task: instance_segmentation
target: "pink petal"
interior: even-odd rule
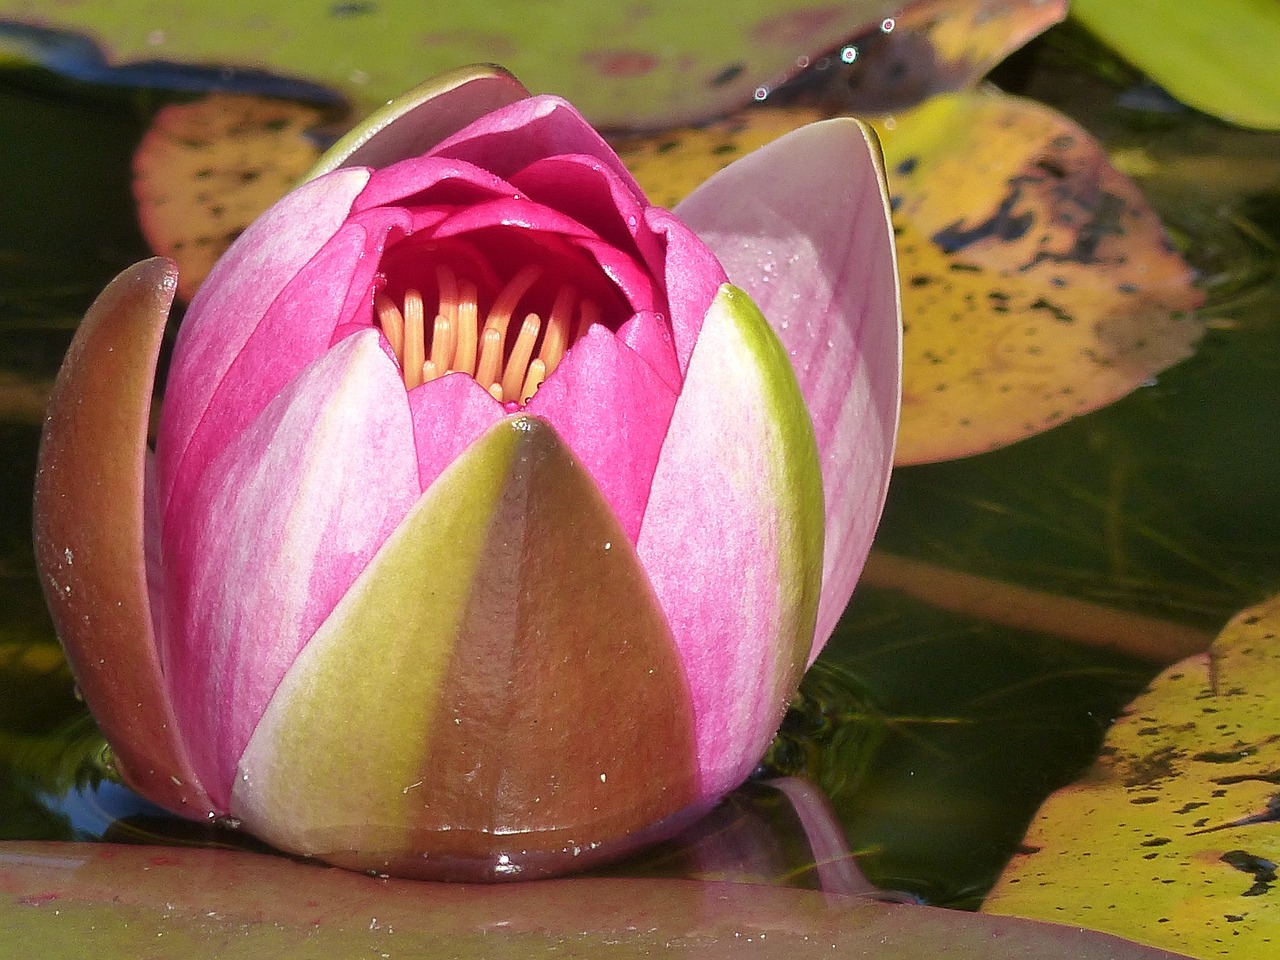
[[[821,579],[822,533],[821,476],[811,426],[784,351],[762,316],[741,291],[726,285],[711,307],[695,347],[654,476],[649,500],[636,547],[676,640],[691,691],[703,796],[717,797],[738,784],[761,758],[793,693],[812,642]]]
[[[616,333],[617,338],[645,360],[672,390],[678,392],[682,382],[682,377],[676,357],[671,331],[666,318],[652,311],[640,311],[622,325]]]
[[[525,408],[529,414],[546,418],[598,485],[628,537],[634,544],[647,503],[653,474],[676,401],[676,395],[651,366],[604,328],[595,327],[573,346],[553,375],[542,384]]]
[[[405,220],[404,213],[392,210],[363,215],[362,222],[348,222],[296,274],[264,311],[259,305],[258,321],[208,398],[204,412],[194,428],[181,461],[168,460],[172,487],[165,514],[168,518],[184,509],[186,496],[210,461],[231,441],[302,368],[329,349],[336,327],[363,310],[372,320],[372,287],[382,246],[391,227]],[[173,379],[182,388],[169,393],[179,401],[186,393],[186,381]],[[163,425],[158,452],[168,451]]]
[[[378,334],[372,330],[350,337],[311,365],[263,410],[262,414],[210,464],[183,514],[171,520],[164,538],[170,621],[162,656],[181,727],[188,733],[196,764],[218,803],[228,802],[235,765],[274,689],[300,650],[419,496],[418,472],[408,406],[398,370],[381,349]]]
[[[285,197],[255,221],[221,257],[193,299],[182,324],[169,377],[184,387],[165,398],[159,431],[157,476],[161,509],[166,509],[172,493],[177,465],[186,453],[186,444],[226,372],[257,325],[263,313],[296,274],[338,230],[355,198],[368,182],[368,170],[347,170],[307,183]]]
[[[661,208],[649,208],[645,214],[645,221],[651,230],[665,238],[666,252],[663,273],[677,358],[681,371],[686,370],[705,315],[717,292],[726,279],[726,271],[706,244],[679,219]]]
[[[895,259],[882,164],[873,134],[851,119],[837,119],[803,127],[737,161],[701,186],[675,210],[717,254],[731,281],[750,293],[786,346],[812,417],[822,464],[827,519],[823,594],[811,659],[817,655],[846,606],[869,549],[886,494],[896,432],[900,393],[901,327]]]
[[[603,273],[623,295],[633,311],[660,309],[663,297],[652,273],[621,249],[605,242],[590,238],[575,238],[572,244],[587,253],[595,262]]]
[[[600,160],[641,203],[645,200],[643,192],[610,147],[570,104],[557,97],[537,96],[521,100],[488,114],[443,142],[432,151],[432,155],[465,160],[509,180],[521,170],[546,157],[564,154],[585,154]]]
[[[472,164],[459,160],[435,157],[415,157],[372,172],[367,185],[353,203],[351,212],[356,213],[387,205],[464,205],[516,194],[518,190],[501,178]]]
[[[434,231],[435,236],[443,238],[493,226],[511,226],[571,237],[594,238],[593,232],[564,213],[521,197],[509,197],[470,205],[460,209],[444,220]]]
[[[417,454],[420,490],[426,491],[443,471],[474,442],[506,415],[505,409],[471,376],[454,373],[426,383],[409,392],[408,401],[413,423],[414,438]]]
[[[661,272],[664,257],[662,246],[642,218],[647,204],[635,195],[630,185],[621,181],[609,166],[592,156],[562,155],[540,159],[512,177],[512,185],[534,200],[562,211],[590,228],[606,242],[639,255],[652,272]]]

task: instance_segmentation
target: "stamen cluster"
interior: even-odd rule
[[[499,402],[527,403],[547,376],[551,375],[569,349],[601,316],[596,302],[580,296],[573,285],[562,284],[545,316],[527,311],[513,341],[508,336],[520,303],[543,274],[542,266],[529,264],[512,276],[493,301],[482,323],[480,317],[479,292],[476,284],[457,276],[447,264],[436,266],[438,301],[431,326],[426,323],[427,312],[421,291],[407,288],[400,306],[383,290],[376,292],[374,305],[378,323],[400,364],[407,390],[452,372],[462,372],[476,379]]]

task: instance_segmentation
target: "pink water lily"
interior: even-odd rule
[[[392,104],[329,152],[313,176],[260,217],[223,256],[191,302],[175,348],[153,456],[145,440],[154,362],[176,282],[173,265],[153,259],[124,272],[96,301],[77,334],[52,398],[36,483],[36,543],[44,590],[79,683],[128,783],[155,802],[190,818],[229,816],[277,847],[349,866],[414,876],[533,877],[586,865],[674,831],[745,779],[766,749],[804,668],[826,641],[851,594],[884,499],[898,411],[899,315],[883,177],[872,136],[850,119],[813,124],[732,165],[671,213],[652,206],[602,138],[563,100],[529,94],[510,75],[488,68],[457,72]]]

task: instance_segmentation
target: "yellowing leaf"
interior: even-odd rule
[[[321,120],[319,109],[294,103],[247,96],[213,94],[191,103],[170,105],[160,110],[134,156],[134,192],[144,237],[156,252],[172,258],[179,264],[179,295],[189,298],[222,252],[259,214],[287,192],[318,158],[319,150],[303,133]]]
[[[1190,353],[1202,330],[1198,322],[1181,314],[1201,302],[1188,267],[1171,248],[1158,219],[1132,182],[1110,166],[1100,147],[1082,129],[1044,106],[986,90],[940,97],[880,125],[893,194],[904,307],[904,397],[897,463],[919,463],[958,457],[1002,446],[1114,401]]]
[[[1280,844],[1280,602],[1280,595],[1241,614],[1224,629],[1208,652],[1183,661],[1163,672],[1112,727],[1097,763],[1079,783],[1053,794],[1041,809],[1024,842],[1026,849],[1007,869],[983,908],[986,912],[1046,919],[1102,930],[1197,957],[1271,958],[1280,950],[1280,890],[1276,889]]]

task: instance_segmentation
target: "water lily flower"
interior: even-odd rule
[[[127,270],[99,297],[78,331],[51,398],[37,476],[35,538],[43,586],[76,678],[127,783],[162,807],[191,818],[229,817],[276,847],[346,866],[420,877],[534,877],[584,866],[674,832],[743,780],[762,756],[806,665],[822,646],[849,598],[884,500],[898,409],[899,313],[882,172],[870,133],[850,119],[809,126],[730,166],[672,213],[652,207],[603,139],[562,99],[531,95],[505,71],[479,67],[454,73],[390,105],[328,153],[312,176],[258,219],[221,258],[190,304],[177,340],[152,454],[146,433],[155,362],[177,270],[159,258]]]

